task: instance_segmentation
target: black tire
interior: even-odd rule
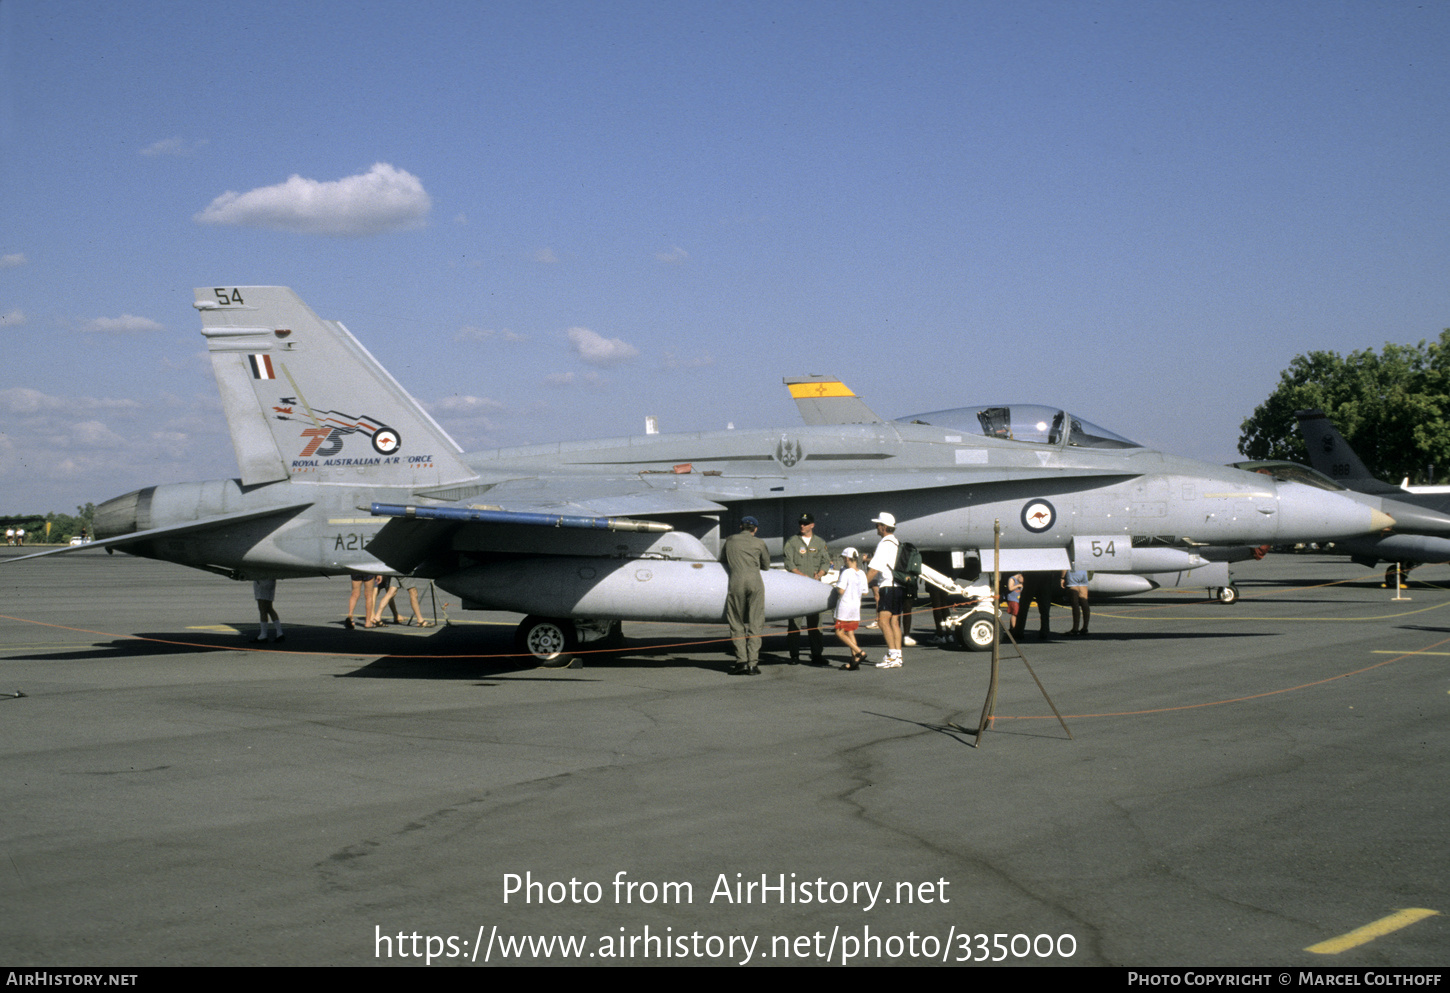
[[[527,655],[541,663],[555,661],[573,654],[577,649],[578,645],[576,632],[572,621],[531,615],[523,620],[516,629],[515,646],[520,654]]]
[[[1229,585],[1218,590],[1218,598],[1221,603],[1226,604],[1233,604],[1237,602],[1239,598],[1239,592],[1235,586]]]
[[[969,614],[967,618],[956,630],[956,636],[960,647],[968,651],[978,652],[991,650],[998,635],[998,624],[996,619],[990,612],[980,611]]]

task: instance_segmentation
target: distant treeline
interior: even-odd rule
[[[1294,415],[1297,410],[1322,409],[1374,475],[1397,484],[1405,475],[1414,483],[1432,482],[1437,475],[1443,478],[1450,463],[1450,332],[1448,328],[1437,341],[1406,345],[1387,343],[1380,352],[1369,349],[1344,355],[1320,350],[1296,357],[1281,375],[1277,387],[1243,424],[1238,450],[1250,459],[1278,459],[1308,463],[1307,452]]]
[[[94,538],[94,528],[93,521],[96,507],[93,503],[77,506],[75,515],[53,512],[28,518],[19,514],[5,515],[16,523],[5,527],[24,527],[26,544],[51,543],[67,544],[71,538],[84,532],[87,537]]]

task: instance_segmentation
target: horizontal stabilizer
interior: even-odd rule
[[[126,546],[162,537],[171,537],[205,531],[242,522],[276,516],[290,516],[311,506],[311,501],[286,506],[239,512],[213,516],[181,524],[150,529],[92,541],[79,545],[73,545],[9,559],[0,560],[0,565],[42,557],[103,548],[118,548],[124,550]]]

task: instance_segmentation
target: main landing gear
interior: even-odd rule
[[[560,667],[572,663],[581,644],[589,644],[605,650],[623,646],[622,625],[621,621],[555,618],[530,615],[520,622],[515,633],[515,648],[519,654],[529,656],[542,666]]]

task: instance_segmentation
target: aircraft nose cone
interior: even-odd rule
[[[1281,541],[1321,541],[1379,532],[1394,525],[1394,519],[1389,515],[1337,493],[1291,482],[1280,482],[1278,486],[1278,518],[1277,539]]]
[[[1395,530],[1401,533],[1429,535],[1450,535],[1450,516],[1432,509],[1386,499],[1381,508],[1395,520]]]

